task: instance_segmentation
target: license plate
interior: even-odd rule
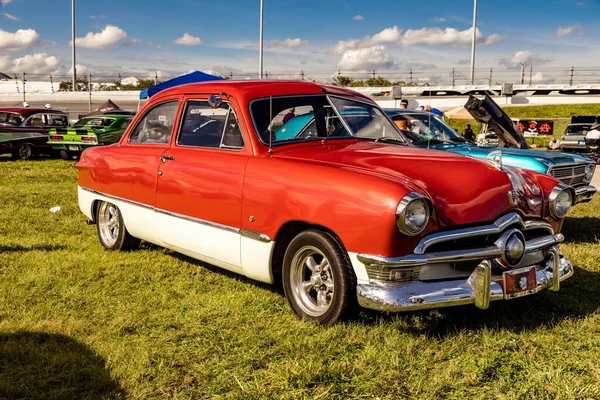
[[[537,287],[536,270],[534,266],[504,272],[503,275],[504,291],[506,299],[510,299],[524,296],[536,293],[537,291]]]
[[[580,145],[584,146],[585,145],[585,141],[581,140],[578,142],[578,145]]]
[[[80,148],[76,145],[69,145],[68,148],[70,151],[78,151],[79,149]]]

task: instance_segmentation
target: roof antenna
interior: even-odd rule
[[[269,109],[269,120],[270,122],[268,126],[269,138],[269,148],[268,153],[271,154],[273,153],[272,144],[272,126],[273,122],[272,117],[272,96],[270,96],[269,99],[270,103],[269,104],[270,111]]]

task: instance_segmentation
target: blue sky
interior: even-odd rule
[[[265,0],[264,25],[264,69],[276,77],[292,77],[302,70],[319,77],[341,70],[349,72],[383,70],[470,68],[473,0],[430,0],[426,2],[391,1],[315,0]],[[204,1],[200,0],[120,0],[86,1],[78,0],[76,17],[77,61],[79,71],[100,75],[121,75],[153,76],[155,72],[166,77],[197,69],[240,76],[243,72],[256,73],[258,66],[259,0]],[[596,66],[600,56],[598,41],[600,30],[597,20],[600,10],[600,0],[478,0],[478,24],[477,67],[514,68],[523,63],[537,67]],[[38,74],[67,74],[71,67],[71,0],[0,0],[0,72]]]

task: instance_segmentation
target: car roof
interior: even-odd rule
[[[322,84],[313,82],[301,81],[277,80],[247,80],[241,81],[225,80],[197,83],[192,83],[173,87],[162,91],[153,96],[150,100],[159,99],[170,95],[201,94],[220,94],[224,92],[237,98],[244,102],[249,102],[256,99],[272,96],[306,95],[315,94],[328,94],[348,96],[365,101],[371,104],[376,104],[373,100],[366,96],[360,93],[350,89]]]
[[[17,113],[25,117],[38,113],[42,113],[59,114],[66,115],[66,113],[62,111],[58,110],[42,108],[16,107],[11,108],[7,107],[5,108],[0,108],[0,112],[6,112]]]

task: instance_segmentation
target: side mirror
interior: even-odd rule
[[[221,95],[214,94],[210,96],[208,100],[208,103],[211,107],[215,109],[220,108],[220,107],[222,104],[222,100]]]

